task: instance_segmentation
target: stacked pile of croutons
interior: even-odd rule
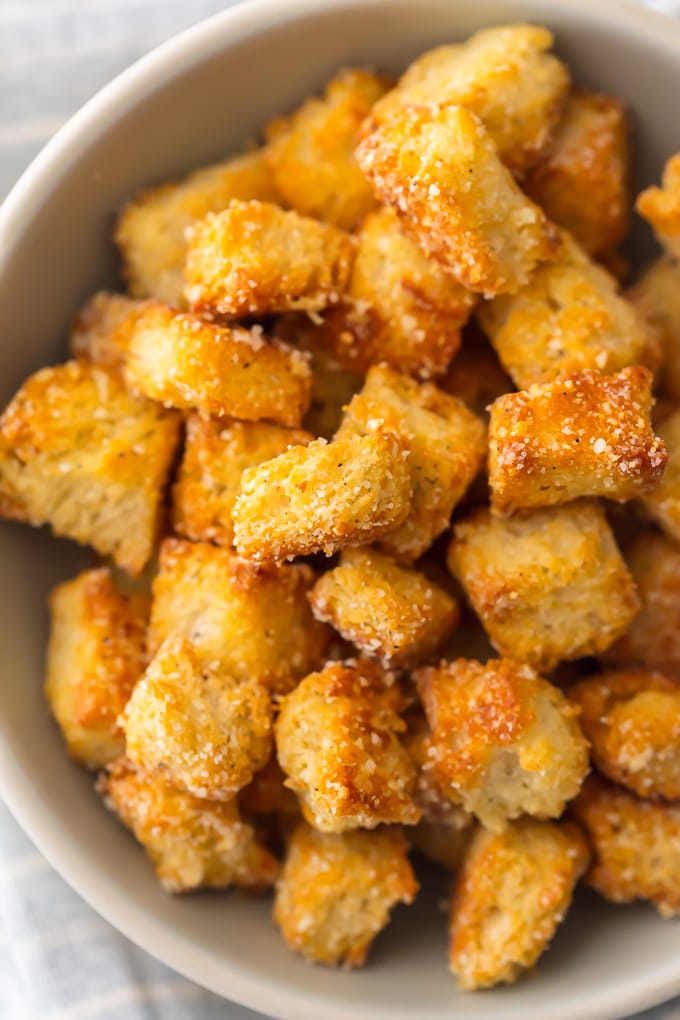
[[[0,512],[87,544],[109,560],[54,590],[46,692],[73,759],[100,773],[97,789],[146,849],[166,890],[275,887],[274,917],[290,947],[316,963],[360,965],[397,902],[411,903],[418,888],[408,857],[410,847],[455,873],[449,962],[463,988],[514,980],[547,946],[581,878],[613,902],[648,898],[666,915],[680,910],[680,668],[680,380],[680,159],[669,160],[662,189],[650,187],[637,201],[667,252],[627,291],[620,246],[630,226],[627,116],[617,100],[574,88],[545,28],[520,25],[490,29],[420,56],[397,83],[360,69],[342,72],[296,112],[269,125],[264,148],[142,194],[123,210],[116,229],[130,294],[99,293],[80,311],[71,338],[72,360],[31,376],[5,411],[0,427]],[[131,595],[124,574],[150,577]]]

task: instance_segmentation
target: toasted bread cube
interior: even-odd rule
[[[418,571],[400,566],[390,557],[371,548],[345,549],[338,566],[321,576],[310,593],[310,603],[317,619],[330,623],[345,638],[366,654],[379,657],[384,664],[404,666],[414,665],[427,659],[441,644],[458,622],[460,614],[457,603],[447,592]]]
[[[138,314],[145,307],[145,303],[122,294],[105,291],[99,291],[92,296],[79,311],[73,322],[69,342],[71,354],[75,358],[82,358],[106,367],[119,368],[125,364],[130,340]]]
[[[639,195],[636,202],[636,210],[652,227],[660,243],[669,255],[676,258],[680,257],[680,152],[670,157],[666,163],[663,171],[661,188],[654,186],[648,188]]]
[[[257,841],[253,827],[241,821],[236,800],[222,802],[197,797],[172,785],[161,772],[148,775],[125,759],[119,759],[100,779],[98,787],[107,807],[118,815],[125,826],[131,829],[151,860],[163,888],[169,893],[179,893],[199,888],[226,888],[232,885],[251,891],[262,891],[273,886],[279,871],[278,863],[268,850]]]
[[[191,234],[185,270],[185,292],[193,312],[230,318],[239,316],[298,310],[318,311],[338,301],[348,282],[354,255],[352,236],[337,228],[280,208],[270,203],[233,201],[222,213],[211,214],[194,227]]]
[[[358,162],[382,201],[396,208],[403,222],[427,256],[432,257],[448,268],[465,288],[486,294],[513,293],[526,284],[537,264],[556,255],[559,246],[559,234],[540,209],[519,188],[497,154],[494,143],[478,117],[461,106],[444,104],[400,109],[362,141],[357,151]]]
[[[392,908],[399,903],[412,904],[419,887],[408,860],[406,840],[398,828],[386,828],[374,832],[322,833],[302,822],[296,828],[290,840],[281,876],[277,883],[274,906],[274,919],[290,949],[303,955],[308,961],[331,966],[362,966],[375,936],[388,924]]]
[[[532,199],[543,208],[551,220],[568,230],[585,251],[594,256],[609,253],[624,240],[629,230],[632,199],[630,192],[630,145],[628,116],[623,104],[610,96],[575,88],[571,93],[548,155],[526,177],[522,185]]]
[[[624,785],[642,797],[680,798],[680,684],[664,673],[633,669],[588,676],[568,689],[568,696],[580,709],[580,725],[591,745],[593,759],[599,770],[613,781]]]
[[[528,390],[499,397],[491,407],[489,434],[489,477],[493,509],[501,514],[564,503],[584,496],[605,497],[620,502],[651,492],[647,499],[653,500],[669,455],[662,438],[655,436],[650,419],[652,405],[651,374],[646,368],[635,366],[608,377],[589,370],[559,377],[555,382],[530,386]],[[680,444],[680,412],[678,417],[678,440]]]
[[[0,418],[0,515],[36,525],[50,524],[54,534],[93,546],[101,555],[111,555],[116,564],[133,575],[142,571],[149,558],[160,529],[164,490],[179,438],[180,418],[144,398],[129,394],[115,372],[83,361],[71,361],[55,367],[42,369],[25,381]]]
[[[447,558],[450,571],[461,581],[495,648],[501,655],[525,662],[546,673],[563,661],[601,653],[627,630],[640,607],[635,586],[617,546],[602,509],[594,503],[579,501],[564,507],[535,511],[503,520],[483,509],[456,525]]]
[[[287,691],[302,677],[322,663],[330,638],[330,629],[314,620],[305,596],[315,581],[314,572],[305,564],[257,566],[239,559],[231,550],[177,539],[166,539],[161,545],[159,572],[153,583],[153,600],[148,642],[150,655],[155,654],[164,640],[175,633],[190,640],[201,662],[216,663],[237,682],[258,681],[274,692]]]
[[[132,295],[139,298],[152,297],[176,306],[183,305],[184,269],[187,247],[187,229],[209,213],[225,209],[232,199],[276,201],[277,197],[269,167],[260,150],[197,170],[180,182],[166,184],[143,191],[125,206],[118,220],[114,236],[123,258],[125,275]]]
[[[203,416],[230,416],[250,421],[268,419],[282,425],[298,426],[309,404],[312,380],[307,356],[276,341],[267,343],[259,326],[250,329],[221,327],[188,313],[179,313],[159,303],[149,303],[137,318],[130,342],[125,372],[128,386],[169,407],[196,409]]]
[[[461,807],[450,805],[451,809],[442,820],[432,820],[424,816],[418,824],[407,828],[405,833],[413,849],[428,861],[450,872],[457,872],[463,860],[475,828],[474,818]]]
[[[272,749],[272,705],[269,693],[257,680],[235,679],[227,674],[220,664],[200,661],[187,639],[175,634],[164,641],[134,690],[122,716],[126,739],[126,753],[132,763],[148,773],[161,772],[168,782],[199,797],[227,801],[251,780],[255,772],[267,763]]]
[[[173,490],[173,522],[176,533],[191,539],[231,546],[234,537],[232,515],[233,507],[240,490],[243,471],[279,455],[292,446],[308,444],[313,437],[307,432],[264,422],[248,422],[225,419],[204,419],[192,413],[187,420],[184,454]]]
[[[486,453],[486,430],[483,422],[458,399],[447,394],[431,383],[419,384],[385,365],[372,367],[367,376],[363,389],[348,405],[346,418],[338,434],[345,435],[354,430],[367,430],[376,422],[402,436],[409,452],[407,461],[413,493],[411,510],[403,524],[382,541],[383,548],[400,560],[411,562],[423,554],[448,525],[453,509],[462,498],[479,469]]]
[[[412,799],[416,778],[416,764],[399,739],[406,726],[398,713],[404,708],[404,700],[393,676],[382,672],[378,665],[369,661],[349,660],[345,663],[331,662],[320,672],[310,674],[289,694],[283,698],[275,729],[278,761],[288,778],[287,785],[298,794],[304,817],[323,832],[342,832],[360,827],[371,829],[383,823],[416,824],[421,814]]]
[[[453,803],[460,803],[487,828],[500,831],[508,820],[527,814],[543,818],[560,817],[566,803],[578,793],[589,767],[588,746],[576,720],[577,711],[558,689],[538,675],[531,667],[512,660],[491,660],[484,665],[473,660],[463,659],[417,670],[414,676],[431,730],[425,768],[433,771],[440,788]]]
[[[594,853],[594,862],[586,877],[586,883],[608,900],[615,903],[628,903],[638,899],[649,900],[666,918],[680,913],[680,856],[677,851],[680,840],[680,805],[640,799],[633,794],[598,777],[591,775],[571,809],[587,833]]]
[[[462,347],[453,360],[444,376],[437,380],[437,384],[440,388],[461,400],[477,414],[486,418],[489,405],[499,397],[515,388],[512,380],[506,373],[488,340],[474,321],[464,333]]]
[[[458,878],[451,906],[449,961],[461,989],[472,990],[516,981],[523,972],[533,967],[548,946],[570,905],[576,884],[587,868],[590,854],[585,838],[577,826],[568,822],[559,824],[523,819],[510,825],[500,834],[478,829],[472,841]]]
[[[253,561],[275,560],[322,551],[328,556],[344,546],[368,544],[380,539],[404,521],[411,506],[411,479],[403,441],[394,433],[377,429],[364,435],[347,434],[328,443],[321,438],[305,447],[294,447],[278,457],[243,473],[241,493],[233,510],[235,545],[241,555]]]
[[[568,95],[569,73],[565,65],[548,52],[553,43],[553,35],[547,28],[530,25],[514,24],[483,29],[470,37],[465,43],[440,46],[423,54],[410,65],[396,88],[375,105],[371,118],[379,121],[408,105],[422,106],[438,102],[460,104],[478,116],[485,125],[502,159],[513,172],[520,176],[536,163],[550,145]]]
[[[300,818],[300,810],[296,796],[285,784],[285,776],[278,763],[274,752],[269,760],[253,777],[249,784],[239,792],[239,805],[246,814],[258,817],[275,816],[285,823],[292,821],[297,822]]]
[[[617,283],[605,269],[593,262],[568,234],[562,233],[563,243],[557,258],[540,266],[524,286],[513,295],[502,295],[479,305],[478,318],[505,368],[520,388],[553,380],[560,375],[586,369],[612,373],[624,367],[645,361],[649,339],[647,327],[632,305],[618,293]]]
[[[90,769],[97,769],[115,760],[125,751],[125,738],[117,719],[145,668],[145,640],[150,607],[147,595],[124,596],[116,587],[109,569],[100,568],[86,571],[54,588],[50,596],[51,627],[47,653],[45,695],[65,740],[68,752],[72,759]]]
[[[668,257],[661,257],[651,264],[633,286],[627,291],[626,296],[648,323],[652,330],[656,330],[660,349],[660,364],[658,372],[658,387],[661,394],[675,402],[680,401],[680,267],[677,261]]]
[[[389,89],[390,79],[361,69],[344,69],[327,83],[323,97],[310,97],[291,115],[282,117],[268,124],[265,131],[268,142],[266,156],[276,187],[287,205],[301,214],[327,222],[346,230],[354,230],[375,206],[375,199],[371,188],[356,162],[354,154],[361,126],[373,105]]]
[[[680,543],[680,410],[675,410],[658,424],[656,429],[669,454],[665,471],[659,482],[653,490],[642,494],[643,504],[647,512],[673,540]]]

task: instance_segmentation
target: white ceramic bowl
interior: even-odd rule
[[[20,181],[0,214],[0,401],[4,402],[27,374],[64,356],[64,330],[74,308],[91,290],[116,280],[110,234],[113,210],[138,187],[175,175],[235,150],[268,119],[313,91],[341,64],[366,63],[397,70],[424,48],[463,37],[483,25],[521,20],[550,24],[577,80],[625,98],[634,113],[637,181],[657,179],[664,158],[680,147],[680,26],[631,6],[594,0],[267,0],[227,11],[166,44],[109,85],[63,128]],[[88,555],[43,533],[4,523],[0,529],[0,792],[23,827],[64,878],[115,927],[175,969],[216,992],[271,1015],[292,1020],[340,1020],[349,1016],[379,1020],[442,1020],[453,1015],[471,1020],[601,1020],[623,1016],[680,992],[680,924],[662,921],[646,905],[613,909],[584,893],[535,974],[511,988],[461,996],[446,968],[445,918],[436,905],[442,890],[426,889],[412,909],[402,909],[376,944],[368,968],[358,974],[310,967],[288,953],[270,920],[270,904],[225,893],[172,899],[160,890],[140,849],[98,802],[90,778],[69,764],[41,696],[48,588],[86,563]]]

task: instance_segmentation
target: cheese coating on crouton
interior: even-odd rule
[[[275,692],[290,690],[297,680],[319,667],[324,657],[331,633],[328,628],[314,620],[305,596],[315,581],[314,572],[305,564],[256,566],[242,560],[228,549],[176,539],[166,539],[161,546],[159,571],[153,583],[153,600],[148,642],[150,654],[155,654],[164,640],[177,632],[191,642],[201,662],[216,663],[237,682],[258,681]]]
[[[199,797],[227,801],[251,780],[255,772],[266,764],[272,749],[272,705],[268,691],[258,681],[247,679],[237,680],[227,674],[220,664],[201,662],[186,639],[177,635],[165,640],[132,693],[122,717],[128,759],[148,773],[160,771],[169,782]]]
[[[658,388],[661,394],[676,402],[680,401],[680,266],[676,260],[669,257],[661,257],[651,264],[631,288],[626,292],[626,296],[657,334],[660,347],[660,364],[657,374]]]
[[[421,814],[413,800],[416,772],[415,763],[398,736],[406,729],[399,713],[405,705],[394,676],[382,672],[375,662],[350,660],[344,663],[328,663],[322,671],[308,675],[282,702],[275,728],[278,761],[288,777],[287,785],[299,795],[304,817],[323,832],[341,832],[361,827],[371,829],[383,823],[415,824]]]
[[[345,546],[368,544],[383,537],[403,522],[411,506],[411,482],[406,450],[400,437],[390,432],[376,430],[364,435],[347,434],[328,443],[322,438],[304,447],[294,447],[278,457],[243,473],[241,493],[233,509],[235,545],[241,555],[252,560],[277,560],[321,551],[328,555]]]
[[[401,435],[409,450],[408,461],[413,495],[410,513],[400,527],[382,541],[383,548],[399,559],[409,562],[418,558],[447,527],[454,508],[461,499],[481,466],[486,450],[486,430],[482,421],[459,400],[447,394],[430,383],[420,384],[383,364],[369,370],[362,391],[348,405],[346,418],[338,435],[344,435],[355,429],[367,430],[376,422]]]
[[[520,388],[553,380],[559,375],[587,369],[610,373],[646,360],[649,331],[631,304],[619,294],[616,282],[605,269],[593,262],[569,235],[563,232],[560,252],[554,261],[540,265],[528,282],[516,294],[500,296],[479,305],[478,318],[505,368]]]
[[[556,255],[560,237],[540,208],[521,192],[507,168],[501,163],[492,140],[478,117],[461,106],[440,104],[426,107],[408,107],[396,112],[362,141],[357,150],[357,160],[383,202],[396,208],[402,220],[426,255],[439,260],[467,289],[488,294],[512,293],[525,285],[537,264]]]
[[[652,902],[661,914],[668,917],[680,913],[680,809],[677,805],[639,799],[634,794],[592,775],[587,781],[581,793],[572,806],[573,813],[585,829],[594,852],[594,862],[586,877],[586,883],[612,903],[627,903],[640,898]]]
[[[240,490],[243,471],[279,455],[292,446],[308,444],[313,437],[307,432],[264,422],[248,422],[226,419],[203,420],[199,415],[191,414],[187,420],[184,452],[173,491],[173,522],[176,533],[194,540],[215,542],[220,545],[231,545],[234,537],[232,515],[233,507]]]
[[[145,307],[145,303],[121,294],[105,291],[99,291],[92,296],[78,312],[72,324],[69,345],[73,358],[82,358],[107,367],[117,368],[125,364],[128,348],[138,313]]]
[[[385,92],[391,83],[389,79],[361,69],[344,69],[333,77],[327,85],[323,97],[310,97],[294,113],[271,122],[264,130],[269,143],[265,151],[274,182],[285,203],[299,213],[322,220],[347,230],[355,229],[376,204],[372,189],[356,163],[354,152],[362,123],[373,105]]]
[[[125,374],[130,387],[170,407],[198,409],[202,416],[231,416],[251,421],[266,419],[288,426],[298,426],[309,404],[312,380],[307,356],[276,341],[267,342],[260,326],[247,329],[220,327],[188,313],[179,313],[159,303],[149,303],[138,315],[130,341]]]
[[[119,217],[114,236],[123,258],[124,270],[132,296],[140,298],[151,297],[178,306],[183,305],[184,269],[187,247],[187,229],[209,213],[225,209],[232,199],[276,201],[277,197],[269,167],[260,150],[194,171],[180,182],[165,184],[142,192],[126,205]]]
[[[145,595],[124,596],[117,588],[107,567],[86,571],[54,588],[49,599],[51,626],[47,652],[45,693],[53,714],[61,729],[69,754],[74,760],[90,769],[101,768],[124,753],[125,739],[117,720],[145,667],[145,642],[149,611],[149,598]]]
[[[84,361],[71,361],[56,367],[42,369],[25,381],[0,418],[0,515],[36,525],[49,524],[55,534],[92,546],[102,555],[111,555],[117,565],[132,574],[140,573],[147,562],[160,529],[163,493],[179,437],[180,418],[142,397],[130,396],[115,373]]]
[[[396,88],[374,106],[371,119],[379,121],[408,105],[422,106],[438,102],[463,105],[482,120],[505,164],[519,177],[536,163],[549,146],[567,98],[569,83],[569,72],[565,65],[548,52],[553,43],[553,34],[547,29],[539,26],[516,24],[488,28],[475,33],[464,44],[444,45],[424,53],[409,66]]]
[[[477,324],[473,321],[464,332],[462,347],[453,360],[444,376],[437,380],[437,384],[441,389],[463,401],[473,412],[486,418],[489,405],[500,396],[514,390],[514,383],[504,370],[493,348]]]
[[[472,660],[463,659],[417,670],[415,678],[431,731],[425,767],[434,771],[440,787],[451,800],[476,816],[485,827],[499,832],[509,820],[526,813],[538,817],[559,817],[566,803],[577,794],[588,770],[588,747],[576,720],[577,712],[558,689],[538,675],[531,667],[511,660],[491,660],[484,665]]]
[[[471,990],[516,981],[526,969],[531,969],[548,946],[571,903],[575,885],[588,866],[589,851],[581,830],[571,822],[558,824],[523,819],[509,825],[503,833],[497,834],[480,829],[476,832],[463,864],[453,897],[450,918],[450,966],[462,989]]]
[[[640,607],[636,590],[602,510],[595,504],[582,500],[563,507],[535,511],[507,519],[494,518],[485,508],[456,525],[447,558],[450,571],[459,579],[498,653],[527,663],[546,673],[560,662],[602,652],[627,630]]]
[[[281,875],[276,887],[274,918],[290,950],[303,954],[308,961],[331,966],[362,966],[376,936],[388,923],[392,909],[398,903],[412,904],[419,887],[408,860],[406,839],[397,828],[385,828],[374,832],[322,833],[301,822],[291,837]]]
[[[499,397],[490,408],[489,447],[489,478],[493,509],[501,513],[568,502],[583,496],[605,497],[621,502],[654,490],[662,476],[669,455],[663,439],[654,435],[650,420],[652,403],[650,371],[636,365],[609,377],[587,370],[558,378],[555,382],[531,386],[528,390]],[[677,417],[680,445],[680,412]],[[647,498],[653,501],[658,496],[653,492]]]
[[[251,891],[262,891],[272,886],[279,872],[278,863],[268,850],[257,841],[253,828],[241,821],[236,800],[221,802],[196,797],[175,787],[159,772],[149,776],[124,759],[120,759],[100,779],[98,787],[107,807],[116,812],[125,826],[131,829],[151,860],[163,888],[169,893],[179,893],[199,888],[226,888],[232,885]]]
[[[427,659],[457,625],[460,615],[457,603],[444,590],[418,571],[400,566],[390,557],[373,549],[360,548],[344,550],[338,566],[322,575],[310,593],[310,603],[316,617],[330,624],[364,653],[380,658],[383,663],[402,666],[414,665]]]
[[[185,293],[193,311],[227,318],[292,310],[317,311],[338,301],[348,282],[354,255],[354,245],[350,235],[334,227],[267,203],[234,201],[223,212],[210,215],[195,225],[191,233],[185,271]]]
[[[676,258],[680,257],[680,152],[669,158],[664,167],[661,187],[652,186],[643,191],[638,197],[636,203],[636,210],[652,227],[659,241],[668,254]]]
[[[628,115],[622,103],[610,96],[575,88],[569,96],[563,116],[556,130],[553,143],[548,154],[528,175],[522,184],[528,195],[542,207],[551,220],[568,230],[585,251],[594,256],[609,253],[623,241],[629,231],[632,200],[630,189],[630,147]]]
[[[673,540],[680,543],[680,410],[676,410],[657,424],[657,431],[668,452],[668,458],[665,471],[659,482],[653,490],[642,495],[643,504],[647,512]]]

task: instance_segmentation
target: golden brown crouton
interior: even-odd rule
[[[150,601],[146,595],[125,596],[118,591],[107,567],[83,572],[73,579],[57,586],[50,595],[51,629],[48,646],[45,692],[52,711],[62,731],[70,757],[91,769],[99,768],[121,756],[125,746],[124,734],[117,720],[145,667],[144,649]]]
[[[302,822],[295,830],[289,844],[281,876],[276,887],[274,918],[289,948],[312,962],[328,965],[362,966],[375,936],[387,925],[392,908],[398,903],[411,904],[419,888],[409,862],[405,837],[397,828],[385,828],[374,832],[322,833]]]
[[[242,560],[228,549],[176,539],[168,539],[162,542],[158,574],[154,580],[152,610],[148,641],[150,654],[154,655],[167,637],[177,633],[188,639],[202,662],[217,663],[236,681],[258,681],[275,692],[290,690],[296,681],[321,664],[330,639],[330,629],[314,620],[305,596],[315,581],[315,574],[307,564],[256,566]]]
[[[283,821],[300,820],[300,810],[296,796],[285,784],[285,775],[281,769],[274,752],[269,760],[253,777],[250,783],[239,792],[239,804],[242,810],[248,814],[260,817],[276,815]]]
[[[120,759],[100,778],[98,789],[104,798],[106,806],[115,811],[145,849],[165,890],[174,894],[200,888],[225,888],[232,885],[251,891],[260,891],[272,886],[279,871],[278,861],[257,840],[251,826],[241,821],[236,800],[221,802],[200,798],[178,789],[165,779],[161,771],[148,776],[125,759]]]
[[[478,828],[464,861],[453,897],[450,919],[450,966],[462,989],[471,990],[516,981],[522,972],[532,967],[547,948],[570,905],[575,885],[588,866],[589,851],[581,830],[570,822],[557,824],[523,819],[509,825],[503,833],[495,834]]]
[[[288,777],[287,785],[298,794],[305,818],[318,829],[327,832],[341,832],[359,827],[372,829],[383,823],[415,824],[421,816],[413,800],[416,772],[415,762],[398,738],[406,726],[398,713],[405,706],[394,676],[382,672],[376,663],[350,660],[345,663],[328,663],[322,671],[310,674],[283,700],[275,728],[278,761]]]
[[[188,416],[184,453],[173,492],[173,524],[176,532],[193,540],[212,541],[220,545],[231,545],[233,541],[232,509],[240,490],[242,473],[246,468],[253,467],[282,453],[291,446],[305,445],[313,439],[309,433],[263,422],[247,422],[230,419],[211,419],[206,421],[196,414]]]
[[[221,213],[211,214],[194,227],[191,234],[185,270],[185,292],[193,312],[230,317],[296,310],[317,311],[338,301],[348,282],[354,255],[354,245],[350,235],[334,227],[267,203],[234,201]]]
[[[144,398],[130,395],[114,372],[83,361],[71,361],[56,367],[43,369],[26,380],[0,417],[0,515],[36,525],[49,524],[54,533],[94,547],[101,555],[111,555],[118,566],[133,574],[139,573],[147,563],[160,528],[164,488],[178,442],[180,418]]]
[[[548,52],[553,43],[553,35],[547,28],[530,25],[515,24],[482,29],[462,44],[440,46],[423,54],[411,64],[395,89],[374,106],[371,119],[380,121],[406,105],[428,105],[436,102],[459,104],[478,116],[485,125],[502,159],[513,172],[520,176],[540,158],[549,146],[568,95],[569,75],[567,67]]]
[[[473,818],[461,808],[452,807],[451,817],[443,821],[433,821],[423,818],[417,825],[408,827],[405,832],[413,849],[427,860],[450,872],[457,871],[463,860],[475,828]]]
[[[636,366],[607,377],[590,370],[559,377],[555,382],[530,386],[528,390],[499,397],[490,408],[489,445],[489,480],[494,511],[505,514],[518,510],[564,503],[584,496],[603,497],[622,502],[651,491],[650,502],[656,498],[654,491],[662,475],[669,454],[662,439],[654,435],[650,421],[651,403],[651,374],[646,368]],[[678,440],[680,445],[680,412],[678,418]]]
[[[568,697],[581,708],[580,725],[591,744],[593,759],[599,770],[612,780],[628,787],[642,797],[680,798],[680,686],[677,681],[659,672],[630,669],[622,672],[608,672],[588,677],[569,688]]]
[[[364,139],[356,152],[359,163],[383,202],[394,207],[427,256],[433,257],[449,268],[464,287],[488,294],[511,293],[525,285],[537,264],[556,255],[560,237],[538,206],[522,193],[506,167],[501,163],[492,140],[479,119],[461,106],[441,105],[400,109]]]
[[[411,482],[406,449],[401,438],[390,432],[376,429],[364,435],[348,434],[329,442],[321,438],[305,447],[294,447],[278,457],[243,473],[242,490],[233,510],[235,545],[242,556],[255,561],[275,560],[322,551],[328,555],[345,546],[367,544],[382,538],[405,520],[411,506]]]
[[[162,304],[149,302],[137,318],[129,346],[125,377],[132,388],[167,406],[196,409],[203,415],[231,416],[251,421],[268,419],[283,425],[298,426],[309,404],[311,389],[311,373],[306,355],[277,342],[267,342],[259,326],[250,329],[223,328],[192,315],[175,312]]]
[[[412,561],[419,557],[448,526],[452,511],[463,496],[481,466],[486,450],[486,430],[482,421],[459,400],[445,393],[430,383],[420,384],[384,365],[372,367],[367,376],[363,389],[348,405],[346,418],[338,435],[344,435],[355,429],[367,430],[376,422],[402,436],[409,452],[407,464],[410,472],[413,496],[411,509],[405,521],[382,542],[384,549],[399,559]]]
[[[639,899],[650,900],[664,917],[680,913],[680,809],[677,805],[641,799],[623,789],[592,775],[587,781],[581,793],[572,806],[573,812],[586,831],[594,852],[594,862],[586,877],[586,883],[611,902],[626,903]]]
[[[425,769],[433,771],[444,794],[476,816],[487,829],[501,830],[508,820],[527,814],[542,817],[559,817],[566,803],[577,794],[588,770],[588,747],[576,720],[577,712],[558,689],[538,675],[531,667],[511,660],[491,660],[484,665],[473,660],[463,659],[417,670],[415,678],[431,731]]]
[[[660,481],[653,490],[642,495],[642,500],[646,511],[672,539],[680,543],[680,410],[675,410],[658,424],[656,429],[668,452],[666,468]]]
[[[361,69],[345,69],[336,74],[327,85],[323,97],[310,97],[291,115],[277,119],[266,127],[265,132],[268,142],[266,156],[276,187],[287,205],[302,214],[325,221],[347,230],[353,230],[376,203],[371,188],[356,163],[354,152],[362,123],[373,105],[385,92],[391,83],[388,78]]]
[[[619,101],[609,96],[575,88],[571,93],[548,155],[529,174],[523,183],[524,190],[544,209],[551,220],[568,230],[585,251],[594,256],[610,252],[623,241],[629,230],[632,201],[630,190],[630,150],[628,117],[625,109]]]
[[[255,772],[266,764],[272,749],[272,706],[269,692],[255,679],[235,679],[227,674],[220,664],[201,661],[185,638],[175,634],[164,641],[131,695],[122,717],[128,758],[147,773],[160,771],[170,783],[197,796],[222,801],[229,800],[252,779]]]
[[[83,358],[103,366],[115,368],[124,365],[131,336],[138,313],[145,307],[145,303],[121,294],[104,291],[99,291],[93,295],[79,311],[73,322],[69,340],[70,350],[74,358]]]
[[[364,653],[379,657],[384,664],[407,666],[425,661],[440,645],[457,624],[460,616],[457,604],[444,589],[429,581],[426,576],[418,571],[400,566],[389,556],[370,548],[346,549],[341,555],[339,565],[322,575],[310,593],[310,601],[315,617],[331,624],[348,640]]]
[[[680,153],[670,157],[666,163],[663,171],[661,188],[654,186],[648,188],[639,195],[636,202],[636,210],[652,227],[659,241],[668,254],[676,258],[680,257]]]
[[[500,296],[479,305],[478,318],[505,368],[520,388],[553,380],[559,375],[586,369],[612,373],[624,367],[645,361],[649,342],[648,329],[631,304],[619,294],[616,282],[605,269],[593,262],[568,234],[562,233],[563,243],[557,258],[552,262],[540,265],[528,282],[516,294]]]
[[[659,392],[674,402],[680,401],[680,266],[675,259],[663,256],[651,264],[633,286],[626,292],[626,296],[657,334],[660,348],[660,364],[657,375]]]
[[[489,405],[500,396],[515,389],[514,383],[502,367],[498,357],[480,328],[473,322],[465,331],[461,348],[454,358],[445,375],[437,380],[437,385],[446,392],[460,399],[478,415],[486,417]]]
[[[124,270],[131,294],[138,298],[150,297],[179,306],[183,303],[184,268],[187,246],[186,233],[190,226],[210,213],[224,209],[232,199],[276,201],[277,197],[268,165],[260,150],[197,170],[180,182],[167,184],[144,191],[124,208],[116,225],[115,240],[123,256]]]
[[[544,672],[549,672],[560,662],[602,652],[626,631],[640,607],[635,586],[618,549],[602,509],[594,503],[579,501],[564,507],[535,511],[507,519],[496,518],[484,508],[456,525],[448,554],[448,567],[461,583],[499,654],[525,662]]]

